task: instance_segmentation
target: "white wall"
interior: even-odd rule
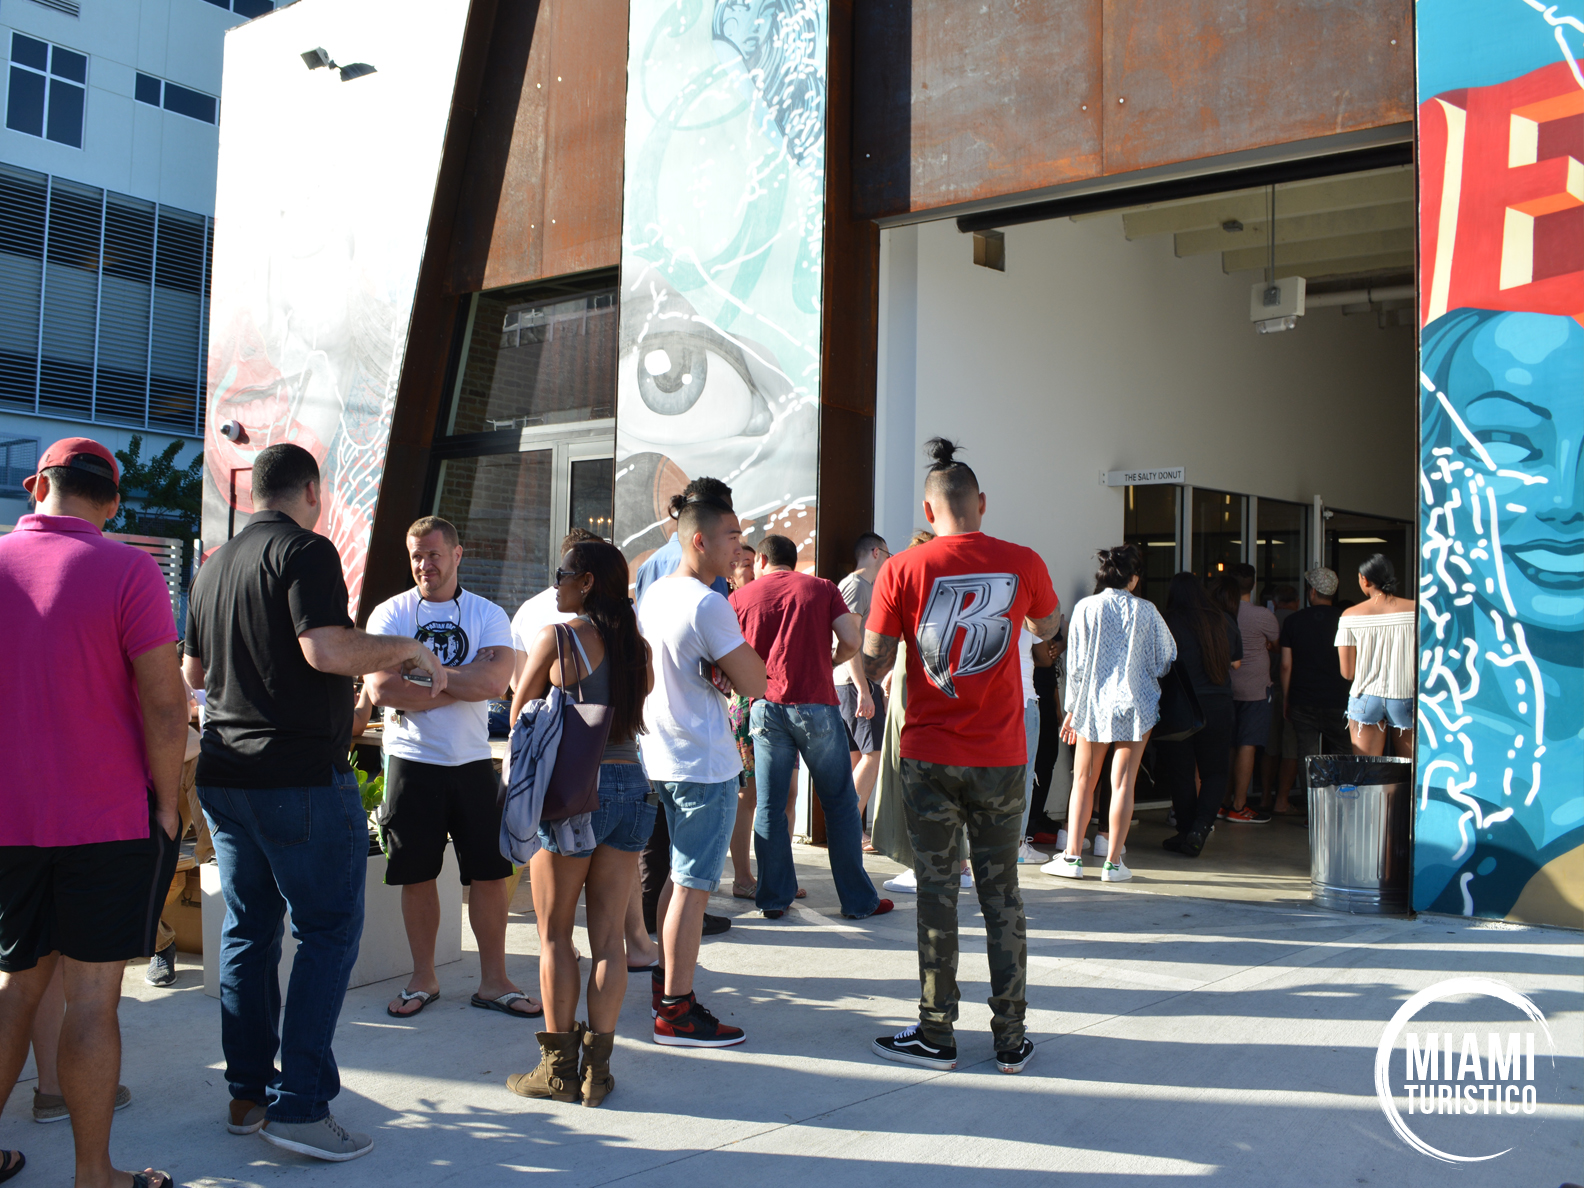
[[[206,215],[213,215],[218,144],[217,126],[134,101],[135,76],[141,71],[218,98],[220,90],[224,32],[246,19],[202,0],[82,0],[79,19],[23,0],[7,0],[0,12],[0,60],[10,55],[10,29],[89,55],[83,149],[74,148],[0,127],[0,161]]]
[[[1007,229],[1005,274],[972,265],[971,240],[948,221],[888,230],[882,236],[880,386],[877,431],[877,528],[896,549],[922,520],[923,441],[937,434],[961,441],[988,497],[987,533],[1034,546],[1046,559],[1064,606],[1091,591],[1094,549],[1121,542],[1124,491],[1099,485],[1101,470],[1182,465],[1192,485],[1310,504],[1317,493],[1336,508],[1410,519],[1414,510],[1416,384],[1413,330],[1377,327],[1374,317],[1344,317],[1338,309],[1315,310],[1291,332],[1258,336],[1248,318],[1250,275],[1224,276],[1218,255],[1177,259],[1169,235],[1128,243],[1118,215],[1075,221],[1064,219]]]

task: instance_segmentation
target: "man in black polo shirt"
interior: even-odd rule
[[[353,627],[339,556],[330,540],[313,532],[323,509],[318,467],[311,454],[297,445],[279,444],[261,451],[251,472],[255,511],[246,528],[205,562],[192,587],[182,669],[190,685],[207,690],[205,725],[197,773],[198,795],[211,827],[227,910],[221,956],[222,1039],[231,1098],[228,1128],[237,1135],[258,1132],[276,1146],[334,1162],[356,1158],[373,1147],[370,1137],[343,1129],[328,1112],[340,1084],[330,1045],[361,937],[368,847],[367,821],[348,759],[353,712],[353,675],[387,669],[427,672],[434,696],[443,691],[447,675],[434,654],[413,638],[370,635]],[[289,907],[298,941],[282,1025],[278,975],[281,930]]]
[[[1300,767],[1307,788],[1306,758],[1316,754],[1348,754],[1351,748],[1346,719],[1350,682],[1341,675],[1335,639],[1341,611],[1334,603],[1339,578],[1330,568],[1316,567],[1304,574],[1311,605],[1288,616],[1281,628],[1279,642],[1281,653],[1280,674],[1284,711],[1296,734]],[[1287,811],[1279,796],[1276,810]]]

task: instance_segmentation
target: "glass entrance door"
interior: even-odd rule
[[[1178,551],[1177,527],[1179,520],[1182,488],[1174,485],[1127,486],[1124,495],[1124,541],[1139,547],[1144,556],[1145,574],[1137,593],[1152,602],[1163,612],[1170,579],[1176,571]]]
[[[1345,605],[1355,603],[1363,598],[1356,582],[1358,567],[1376,553],[1384,554],[1397,571],[1399,596],[1414,598],[1417,590],[1417,568],[1413,563],[1412,550],[1415,537],[1413,526],[1403,521],[1330,509],[1326,509],[1324,562],[1338,574],[1340,581],[1338,595]]]
[[[1302,604],[1302,576],[1307,567],[1309,527],[1313,508],[1302,504],[1261,498],[1257,500],[1255,516],[1257,523],[1255,567],[1257,571],[1256,601],[1263,604],[1273,601],[1273,591],[1282,586],[1291,586]]]
[[[1187,568],[1204,579],[1225,571],[1245,559],[1244,544],[1247,503],[1247,496],[1197,488],[1193,488],[1192,500],[1191,558]]]

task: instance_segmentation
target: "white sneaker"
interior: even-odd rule
[[[1096,857],[1107,857],[1109,850],[1109,840],[1106,834],[1098,834],[1094,840],[1093,845],[1093,852]],[[1128,850],[1124,842],[1122,849],[1122,853],[1124,856]]]
[[[1101,873],[1101,880],[1109,882],[1122,882],[1130,880],[1133,876],[1131,870],[1121,863],[1115,863],[1108,861],[1104,864]]]
[[[971,869],[964,869],[961,874],[960,879],[960,889],[972,889],[974,886],[974,881]]]
[[[894,892],[908,894],[917,894],[917,881],[915,872],[911,869],[906,869],[894,878],[883,882],[884,889]]]
[[[1082,879],[1084,875],[1083,864],[1081,856],[1070,856],[1064,853],[1060,853],[1039,868],[1041,872],[1053,876],[1074,879]]]
[[[1035,849],[1028,838],[1020,844],[1017,860],[1019,864],[1042,864],[1048,860],[1045,854]]]
[[[1058,851],[1062,851],[1066,848],[1068,840],[1068,831],[1064,828],[1059,828],[1057,836],[1057,847]],[[1091,848],[1090,838],[1085,837],[1081,846],[1081,851],[1089,851]]]

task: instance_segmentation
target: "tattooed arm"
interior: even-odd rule
[[[870,680],[879,682],[891,669],[895,663],[898,647],[897,637],[886,636],[872,630],[867,630],[862,655],[864,674]]]
[[[1059,606],[1045,617],[1036,619],[1031,617],[1025,619],[1025,624],[1030,631],[1041,639],[1047,641],[1051,639],[1057,634],[1063,617]]]

